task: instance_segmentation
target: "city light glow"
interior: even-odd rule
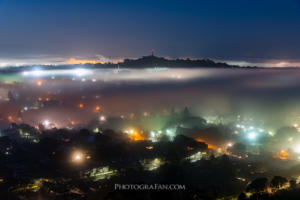
[[[255,140],[257,136],[257,133],[255,132],[252,132],[248,133],[248,138],[251,140]]]
[[[138,131],[134,129],[129,129],[131,130],[125,130],[124,132],[128,134],[129,138],[134,141],[145,140],[146,138]]]
[[[43,125],[47,127],[51,124],[50,123],[49,120],[44,120]]]
[[[300,145],[296,146],[294,150],[296,153],[300,153]]]
[[[84,161],[84,154],[80,151],[75,151],[74,153],[73,151],[72,157],[72,161],[78,163],[80,163]]]
[[[105,122],[106,121],[106,117],[103,115],[100,116],[100,121],[103,122]]]

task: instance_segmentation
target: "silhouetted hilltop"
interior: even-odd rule
[[[202,59],[192,60],[188,58],[186,59],[174,59],[174,60],[163,58],[165,57],[159,57],[152,55],[148,56],[143,56],[142,58],[134,59],[126,59],[122,62],[117,64],[121,67],[130,68],[135,68],[154,67],[158,67],[179,68],[192,68],[203,67],[207,67],[230,68],[237,67],[239,66],[228,65],[227,63],[215,62],[209,59]]]

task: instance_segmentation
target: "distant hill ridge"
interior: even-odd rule
[[[159,57],[152,55],[149,56],[144,56],[140,58],[136,59],[124,59],[124,61],[116,64],[95,64],[95,66],[104,66],[108,67],[113,65],[114,66],[118,66],[124,68],[145,68],[158,67],[179,68],[197,68],[202,67],[231,68],[236,68],[240,66],[234,65],[230,65],[226,63],[220,62],[216,62],[212,60],[208,59],[193,59],[193,60],[188,58],[184,59],[167,59],[163,57]]]

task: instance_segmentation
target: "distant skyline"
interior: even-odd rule
[[[99,62],[116,61],[126,58],[136,58],[150,54],[153,48],[156,55],[172,58],[182,57],[199,58],[209,58],[219,61],[225,61],[231,64],[274,66],[300,66],[300,0],[279,1],[259,0],[229,0],[225,1],[207,0],[86,0],[0,0],[0,66],[19,64],[55,64],[83,62]]]

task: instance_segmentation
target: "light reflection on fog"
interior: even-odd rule
[[[47,79],[55,77],[56,78],[70,78],[75,79],[83,78],[91,80],[95,79],[105,81],[124,81],[122,80],[131,81],[162,81],[171,80],[190,79],[208,76],[213,73],[213,71],[204,69],[200,70],[190,69],[177,69],[159,68],[137,69],[98,69],[94,70],[92,69],[78,68],[73,69],[51,70],[34,69],[29,71],[25,71],[21,73],[22,77],[26,79],[39,78],[45,78]]]
[[[95,106],[101,105],[101,112],[108,116],[112,115],[116,116],[130,113],[159,112],[164,109],[179,108],[186,106],[191,107],[194,112],[200,115],[219,114],[217,115],[249,114],[277,122],[285,123],[286,118],[292,113],[297,113],[300,109],[298,104],[300,97],[298,91],[300,87],[300,70],[294,69],[197,69],[169,69],[165,68],[139,69],[77,69],[70,70],[46,70],[34,69],[30,71],[13,74],[1,74],[0,79],[0,107],[2,111],[0,117],[0,123],[4,122],[9,114],[16,116],[19,110],[25,106],[34,107],[37,98],[49,98],[58,102],[60,106],[29,111],[23,114],[25,122],[33,124],[39,121],[51,119],[56,120],[56,124],[63,126],[73,120],[86,123],[94,118],[98,118],[99,113],[92,112]],[[8,91],[16,95],[13,102],[8,101]],[[77,109],[77,105],[83,103],[87,106],[81,110]]]

